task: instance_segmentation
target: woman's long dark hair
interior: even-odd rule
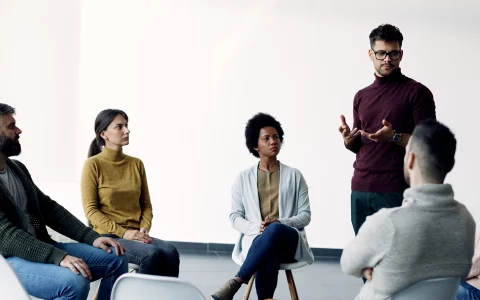
[[[123,111],[118,109],[105,109],[98,114],[95,120],[95,126],[94,128],[96,136],[91,143],[88,153],[88,157],[90,157],[99,154],[102,150],[102,148],[105,144],[105,140],[101,137],[101,133],[106,130],[113,121],[117,115],[122,115],[128,123],[128,118],[127,114]]]

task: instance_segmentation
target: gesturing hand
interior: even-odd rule
[[[369,281],[373,280],[372,279],[373,268],[369,267],[362,269],[363,276]]]
[[[97,248],[100,248],[109,253],[111,252],[110,246],[114,247],[116,252],[116,255],[124,255],[125,250],[123,246],[115,240],[113,238],[105,237],[100,237],[96,239],[95,239],[92,245]]]
[[[127,230],[124,234],[123,239],[132,240],[137,241],[143,243],[150,243],[152,239],[145,233],[138,230]]]
[[[265,219],[265,221],[262,221],[260,227],[260,233],[264,233],[263,232],[267,227],[269,225],[272,223],[277,222],[281,222],[277,219],[273,219],[268,216]]]
[[[390,142],[393,140],[394,132],[393,127],[392,129],[392,124],[385,120],[383,120],[382,123],[383,127],[376,132],[374,133],[369,133],[362,130],[360,130],[362,136],[363,136],[375,142]]]
[[[355,128],[351,131],[349,126],[347,124],[344,116],[342,115],[340,116],[341,122],[341,126],[339,127],[339,131],[341,134],[343,138],[346,145],[350,145],[354,143],[355,139],[360,135],[360,131],[356,128]]]
[[[74,273],[78,275],[81,273],[82,275],[90,280],[92,279],[89,267],[88,266],[82,259],[73,256],[67,255],[66,255],[60,263],[60,266],[71,269]]]

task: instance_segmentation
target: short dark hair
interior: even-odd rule
[[[378,28],[373,29],[369,36],[370,44],[371,48],[373,48],[376,41],[380,40],[388,42],[393,42],[397,41],[398,42],[400,47],[402,47],[403,37],[403,36],[398,27],[394,26],[390,24],[383,24],[377,27]]]
[[[283,143],[284,132],[280,124],[275,118],[268,114],[264,113],[259,113],[254,116],[248,121],[245,129],[245,133],[246,145],[251,154],[258,158],[259,156],[258,151],[254,149],[258,147],[258,141],[261,129],[265,127],[271,127],[275,128],[279,136],[281,142]]]
[[[15,113],[15,108],[12,107],[6,104],[0,103],[0,115],[16,114]]]
[[[411,136],[410,147],[413,152],[420,156],[419,163],[422,172],[424,176],[430,179],[443,180],[453,167],[455,159],[456,146],[457,142],[455,137],[448,127],[434,119],[429,119],[416,126]]]
[[[118,109],[105,109],[98,114],[95,120],[94,128],[96,136],[91,143],[89,149],[88,153],[88,157],[90,157],[98,154],[102,151],[102,147],[106,144],[104,140],[101,136],[101,133],[106,130],[108,127],[118,115],[122,115],[128,123],[128,118],[127,114],[123,111]]]

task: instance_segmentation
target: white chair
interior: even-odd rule
[[[123,275],[115,282],[110,300],[152,299],[173,300],[206,300],[200,291],[196,287],[189,283],[175,278],[142,274],[135,274],[129,273]]]
[[[97,300],[97,296],[99,287],[101,282],[101,279],[100,279],[90,283],[90,290],[87,300]],[[134,263],[129,263],[128,266],[128,272],[131,273],[138,273],[139,271],[139,265],[133,264]]]
[[[4,257],[0,255],[0,289],[2,292],[1,299],[18,300],[30,300],[30,297],[21,283],[17,276]]]
[[[455,299],[455,296],[460,284],[460,278],[453,277],[449,278],[440,278],[432,279],[421,281],[410,286],[396,293],[391,299],[394,300],[427,300],[431,299],[438,300],[451,300]]]
[[[291,297],[292,300],[299,300],[299,298],[292,272],[291,270],[300,268],[309,264],[306,262],[293,262],[295,263],[280,264],[280,270],[285,270],[286,276]],[[236,245],[232,253],[232,259],[237,265],[241,266],[242,262],[240,256],[240,249]],[[244,300],[248,300],[250,295],[251,290],[253,286],[255,274],[250,279],[244,294]]]

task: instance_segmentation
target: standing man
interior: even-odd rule
[[[373,214],[383,208],[388,208],[400,206],[403,198],[403,192],[407,187],[403,174],[403,160],[406,146],[415,126],[425,119],[436,118],[434,101],[433,96],[429,89],[420,83],[402,74],[400,67],[400,63],[403,57],[402,43],[403,36],[397,27],[389,24],[383,24],[373,30],[370,34],[370,48],[368,52],[375,69],[375,80],[371,85],[357,92],[354,98],[353,111],[353,131],[347,124],[342,114],[339,130],[342,135],[346,148],[355,153],[354,174],[352,179],[351,208],[351,220],[356,235],[368,216]]]

